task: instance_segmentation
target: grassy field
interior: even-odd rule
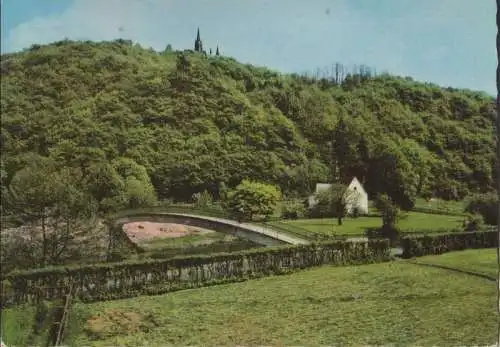
[[[2,340],[9,346],[28,346],[31,332],[34,324],[34,318],[36,310],[33,306],[24,305],[11,309],[1,310],[1,319],[2,325],[0,323]]]
[[[179,237],[162,237],[154,238],[150,240],[141,242],[140,246],[146,250],[156,250],[168,247],[169,248],[183,248],[210,244],[216,242],[230,242],[235,240],[238,238],[219,232],[206,232],[204,233],[196,234]]]
[[[464,215],[465,201],[447,201],[439,199],[434,199],[427,202],[425,199],[419,198],[416,200],[415,209],[424,209],[445,214],[449,214]]]
[[[434,264],[467,271],[470,271],[494,277],[497,275],[496,253],[496,249],[485,249],[483,250],[468,250],[448,253],[438,256],[427,256],[416,259],[418,262],[428,264]]]
[[[225,252],[233,252],[253,248],[262,247],[254,242],[219,232],[207,232],[201,234],[184,236],[175,238],[156,238],[140,243],[141,248],[144,249],[144,253],[131,255],[129,259],[158,258],[168,258],[178,256],[184,256],[198,254],[205,254]]]
[[[381,227],[382,221],[380,217],[360,217],[355,219],[351,218],[345,218],[342,226],[337,226],[337,220],[332,218],[318,219],[308,219],[292,220],[273,222],[267,224],[290,230],[290,232],[303,234],[307,237],[307,232],[314,232],[329,235],[364,235],[366,229]],[[403,232],[424,231],[435,231],[454,228],[461,227],[464,218],[460,216],[443,215],[414,212],[409,212],[406,217],[398,222],[398,226]]]
[[[401,261],[391,263],[346,267],[324,267],[284,276],[267,278],[240,283],[178,292],[162,296],[147,297],[75,306],[70,327],[72,337],[65,343],[71,345],[101,346],[118,345],[122,346],[199,345],[389,345],[435,345],[444,346],[493,344],[496,334],[495,283],[476,277],[439,269],[422,267]],[[425,258],[426,261],[447,262],[457,266],[495,262],[490,250],[475,250]],[[5,342],[9,343],[8,335],[4,335]],[[9,316],[10,309],[4,315]]]

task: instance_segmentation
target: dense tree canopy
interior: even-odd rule
[[[403,208],[411,206],[416,196],[436,196],[448,199],[458,199],[472,192],[482,193],[494,189],[494,100],[484,93],[451,89],[386,75],[363,78],[348,76],[342,83],[281,74],[262,68],[241,64],[230,58],[205,56],[188,52],[146,50],[125,40],[104,43],[64,41],[44,46],[34,46],[25,52],[1,55],[1,103],[2,189],[30,162],[29,155],[48,157],[61,168],[76,169],[102,209],[146,204],[157,197],[188,201],[195,193],[206,190],[218,198],[221,182],[232,189],[244,179],[276,184],[286,196],[302,196],[310,192],[315,183],[328,181],[335,177],[348,179],[354,175],[364,182],[369,194],[386,193]]]

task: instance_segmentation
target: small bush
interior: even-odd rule
[[[204,192],[193,194],[192,199],[194,202],[196,207],[203,208],[208,207],[212,204],[214,199],[213,198],[211,194],[206,190],[202,191]]]
[[[308,218],[324,218],[333,217],[334,213],[331,207],[331,200],[330,195],[328,191],[320,191],[314,195],[315,200],[315,204],[309,207],[307,212]]]
[[[482,194],[473,196],[467,203],[465,210],[465,212],[472,214],[478,214],[482,215],[485,223],[491,225],[496,225],[498,221],[498,197],[493,192],[488,194]]]
[[[159,202],[158,202],[157,206],[164,207],[170,206],[174,204],[173,199],[169,198],[166,198],[164,199]]]
[[[304,218],[306,214],[306,209],[303,203],[299,201],[295,200],[291,200],[293,201],[287,201],[283,204],[281,212],[281,217],[284,219],[297,219]]]
[[[476,231],[481,230],[484,225],[484,220],[482,215],[478,214],[469,214],[464,222],[464,230],[467,231]]]

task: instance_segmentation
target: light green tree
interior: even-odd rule
[[[274,213],[281,198],[281,191],[275,186],[263,183],[246,180],[243,180],[238,186],[228,192],[225,201],[223,201],[223,205],[228,212],[239,221],[250,221],[255,216],[260,215],[268,217]]]

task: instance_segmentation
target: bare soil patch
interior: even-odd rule
[[[90,317],[87,321],[84,327],[84,331],[92,338],[97,339],[107,338],[123,334],[134,334],[140,332],[147,332],[156,325],[152,316],[146,316],[133,312],[126,312],[119,310],[105,310],[103,313]]]
[[[148,241],[155,238],[174,238],[192,235],[196,235],[213,232],[215,231],[195,227],[169,223],[161,223],[142,221],[144,222],[132,222],[123,225],[123,229],[127,235],[132,241],[137,242]]]

